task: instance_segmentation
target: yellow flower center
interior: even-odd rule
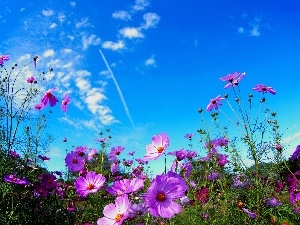
[[[120,222],[123,217],[123,214],[117,214],[115,217],[115,221],[118,222]]]
[[[164,147],[157,147],[157,149],[158,153],[162,153],[164,151]]]

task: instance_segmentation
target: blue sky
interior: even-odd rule
[[[300,54],[300,13],[300,6],[296,0],[284,1],[233,1],[163,0],[159,1],[137,0],[118,1],[114,0],[90,1],[49,1],[41,3],[37,1],[21,1],[15,2],[4,0],[0,10],[0,54],[9,54],[12,59],[9,63],[26,61],[35,55],[39,56],[37,68],[32,67],[25,71],[25,77],[53,68],[54,72],[47,79],[45,90],[54,87],[59,87],[55,95],[61,100],[64,93],[69,93],[71,100],[68,113],[62,113],[58,107],[54,108],[49,123],[49,131],[56,137],[48,154],[51,159],[47,165],[49,169],[56,170],[63,167],[66,147],[62,141],[64,137],[68,137],[68,151],[72,146],[85,145],[92,147],[97,146],[94,140],[99,137],[96,133],[109,127],[112,138],[112,146],[123,145],[127,151],[136,150],[138,158],[145,154],[145,146],[150,143],[153,135],[165,132],[170,136],[170,151],[188,147],[188,141],[182,137],[187,133],[196,133],[197,129],[203,127],[197,109],[205,108],[211,98],[231,92],[223,88],[224,84],[219,78],[235,71],[247,73],[240,86],[246,95],[254,85],[261,83],[274,88],[278,93],[274,96],[267,96],[267,102],[271,109],[278,112],[278,118],[284,141],[287,146],[286,152],[289,156],[300,142],[299,98],[300,90],[300,69],[299,64]],[[197,135],[192,142],[196,151],[201,144]],[[150,163],[154,170],[161,167],[162,161]]]

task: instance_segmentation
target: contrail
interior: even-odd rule
[[[106,66],[111,75],[113,80],[115,84],[120,97],[122,104],[123,102],[124,109],[128,118],[130,121],[133,127],[134,129],[135,127],[135,126],[131,116],[128,108],[124,98],[121,90],[119,86],[111,69],[107,62],[107,61],[104,55],[100,49],[99,51]]]

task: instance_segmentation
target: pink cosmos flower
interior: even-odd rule
[[[111,166],[111,173],[115,174],[116,173],[119,171],[119,165],[118,161],[116,161],[112,163]]]
[[[181,205],[174,201],[175,200],[179,199],[185,195],[185,191],[187,191],[188,187],[185,182],[185,180],[178,175],[178,176],[174,173],[169,172],[168,174],[158,175],[152,181],[147,191],[144,195],[145,203],[149,210],[149,212],[153,217],[171,218],[176,214],[180,213],[182,209]]]
[[[97,174],[96,172],[90,171],[92,172],[88,172],[85,177],[81,176],[78,177],[74,183],[74,185],[76,189],[77,194],[78,194],[83,197],[85,197],[90,194],[99,191],[102,187],[106,179],[102,174]]]
[[[97,154],[97,150],[95,149],[90,149],[90,151],[87,156],[88,161],[89,160],[93,159],[96,154]]]
[[[4,61],[8,61],[9,59],[9,55],[0,55],[0,66],[3,66],[4,62]]]
[[[125,219],[127,219],[129,215],[129,210],[131,206],[131,204],[129,200],[127,195],[124,195],[117,197],[115,201],[115,204],[112,203],[105,206],[103,211],[104,217],[98,219],[97,224],[100,225],[121,225]]]
[[[115,181],[112,187],[107,187],[106,189],[111,195],[116,196],[120,196],[122,195],[131,193],[136,191],[139,190],[144,187],[144,180],[138,178],[134,178],[132,179],[127,179],[119,180]]]
[[[18,158],[20,156],[16,151],[12,150],[10,150],[9,153],[12,157]]]
[[[65,95],[62,101],[61,107],[62,111],[66,112],[68,108],[67,109],[67,105],[70,103],[70,99],[68,93],[66,94]]]
[[[32,84],[35,80],[35,78],[34,77],[30,77],[27,79],[27,83],[31,83]]]
[[[223,100],[226,98],[222,98],[219,94],[216,98],[212,99],[210,99],[210,102],[208,106],[207,107],[207,111],[212,111],[214,107],[216,110],[217,110],[219,106],[220,106],[222,105],[221,100]]]
[[[192,139],[192,137],[196,134],[191,134],[193,133],[184,135],[184,138],[186,138],[190,140]]]
[[[9,175],[4,175],[4,181],[8,183],[12,183],[20,185],[25,185],[29,184],[29,181],[25,178],[21,179],[17,177],[13,174]]]
[[[268,92],[272,94],[273,95],[277,94],[276,93],[276,92],[272,87],[268,87],[262,84],[257,84],[259,85],[255,85],[254,89],[253,87],[252,90],[257,90],[255,91],[266,93]]]
[[[47,91],[45,93],[41,100],[41,103],[45,106],[46,106],[48,102],[49,102],[49,103],[51,107],[55,106],[58,101],[58,100],[52,93],[53,91],[57,89],[58,88],[52,88]]]
[[[225,89],[231,86],[238,85],[239,82],[244,78],[245,74],[245,73],[234,72],[233,74],[228,74],[227,76],[223,77],[219,78],[221,79],[219,80],[226,81],[230,82],[228,84],[224,86]]]
[[[144,155],[144,159],[148,161],[150,160],[154,160],[161,156],[169,145],[169,140],[168,136],[164,133],[160,134],[162,135],[154,135],[154,137],[152,139],[152,143],[146,146],[146,151],[148,152]]]

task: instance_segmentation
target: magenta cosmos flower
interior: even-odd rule
[[[46,106],[48,102],[49,102],[49,103],[51,107],[55,106],[58,101],[58,100],[52,93],[53,91],[57,89],[58,88],[52,88],[47,91],[45,93],[41,100],[41,103],[45,106]]]
[[[36,104],[35,107],[35,109],[40,110],[41,110],[46,106],[42,103],[38,104]]]
[[[179,199],[184,196],[185,196],[185,192],[188,188],[186,184],[184,179],[175,175],[174,176],[170,173],[166,174],[158,175],[152,181],[147,191],[144,195],[145,203],[148,208],[149,208],[149,212],[152,216],[156,217],[169,218],[173,217],[174,215],[180,213],[182,209],[181,205],[175,202],[174,200]]]
[[[70,102],[70,99],[68,93],[66,94],[65,95],[62,101],[61,107],[62,111],[66,112],[68,110],[67,106]]]
[[[9,175],[5,175],[4,177],[4,181],[8,183],[12,183],[20,185],[28,185],[29,183],[29,181],[25,178],[21,179],[17,177],[13,174]]]
[[[73,172],[77,172],[83,169],[85,162],[84,158],[79,156],[79,155],[72,152],[70,153],[68,153],[65,159],[66,167],[67,165],[68,170]]]
[[[212,111],[214,107],[216,110],[217,110],[219,106],[220,106],[222,105],[221,100],[224,100],[224,98],[222,98],[219,94],[216,98],[212,99],[210,99],[210,102],[208,106],[207,107],[207,111]]]
[[[105,206],[103,211],[104,217],[98,219],[97,224],[100,225],[121,225],[125,219],[127,219],[129,215],[129,210],[131,206],[131,204],[129,200],[127,195],[124,195],[117,197],[115,201],[115,204],[112,203]]]
[[[300,145],[298,145],[293,153],[291,157],[292,160],[296,160],[298,157],[300,153]]]
[[[228,84],[224,86],[225,89],[231,86],[238,85],[239,82],[244,78],[245,74],[245,73],[234,72],[233,74],[228,74],[227,76],[223,77],[219,78],[221,79],[219,80],[226,81],[230,82]]]
[[[0,65],[3,66],[4,62],[4,61],[8,61],[9,59],[9,55],[0,55]]]
[[[35,80],[35,78],[34,77],[30,77],[27,79],[27,83],[31,83],[32,84]]]
[[[51,159],[46,156],[38,155],[39,156],[37,157],[43,161],[49,160]]]
[[[252,212],[251,212],[247,209],[246,208],[242,208],[242,210],[246,213],[247,213],[250,218],[255,218],[256,216],[256,214]]]
[[[81,176],[78,177],[74,183],[74,185],[76,189],[77,194],[78,194],[83,197],[85,197],[90,194],[99,191],[102,187],[106,179],[102,174],[97,174],[96,172],[90,171],[92,172],[88,172],[85,177]]]
[[[154,137],[152,139],[152,143],[146,146],[146,151],[148,152],[144,155],[144,159],[148,161],[149,160],[154,160],[161,156],[169,145],[169,140],[168,136],[164,133],[160,134],[162,135],[154,135]]]
[[[257,90],[255,91],[266,93],[268,92],[272,94],[273,95],[277,94],[276,93],[276,92],[272,87],[268,87],[262,84],[258,84],[260,85],[255,85],[254,89],[253,87],[252,90]]]
[[[113,161],[117,161],[118,160],[117,157],[118,156],[124,151],[125,147],[121,146],[115,146],[117,147],[112,147],[108,155],[109,160]]]

